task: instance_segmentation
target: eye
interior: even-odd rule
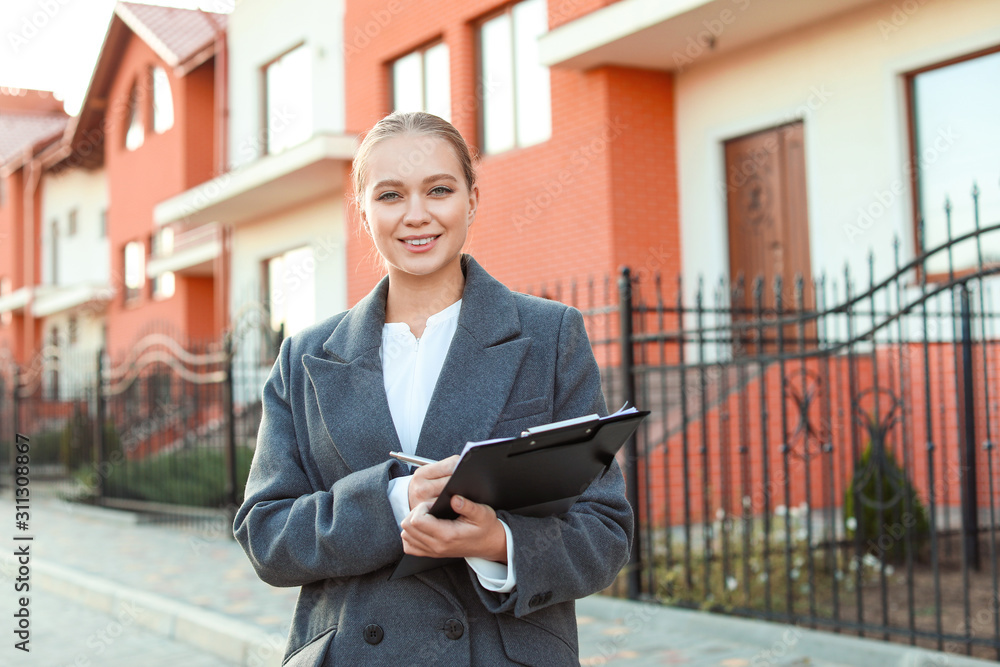
[[[393,191],[389,191],[383,193],[377,197],[376,196],[376,201],[391,201],[399,198],[399,194]]]
[[[440,185],[433,188],[430,193],[434,195],[443,196],[451,193],[454,191],[449,187],[442,185]]]

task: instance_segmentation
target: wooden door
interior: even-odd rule
[[[730,276],[735,281],[742,277],[745,287],[744,306],[752,305],[751,291],[754,278],[761,277],[764,281],[762,305],[766,312],[776,307],[775,277],[782,276],[782,311],[796,311],[796,280],[800,276],[804,279],[803,306],[811,310],[814,302],[811,284],[803,127],[803,122],[795,122],[728,141],[725,145]],[[784,329],[785,349],[794,349],[799,335],[798,327],[791,326]],[[816,328],[808,326],[804,337],[811,339]],[[776,331],[765,334],[773,341]]]

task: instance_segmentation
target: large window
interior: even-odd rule
[[[282,338],[292,335],[315,321],[315,278],[316,264],[311,247],[299,247],[265,261],[264,269],[267,286],[267,297],[270,308],[270,321],[272,329]]]
[[[301,143],[311,137],[313,129],[312,108],[311,52],[304,44],[284,54],[264,68],[264,85],[265,97],[263,126],[268,154],[276,153]]]
[[[1000,126],[996,119],[996,110],[1000,105],[1000,51],[911,74],[911,108],[914,132],[913,161],[917,178],[917,215],[924,220],[924,249],[930,249],[940,245],[948,239],[948,218],[944,202],[950,202],[951,234],[953,238],[972,231],[976,225],[972,193],[974,184],[978,185],[980,227],[1000,222],[1000,193],[997,189],[997,149],[1000,144]],[[954,269],[959,270],[974,267],[979,262],[976,241],[970,240],[954,246]],[[1000,233],[982,236],[983,263],[1000,263]],[[945,273],[949,270],[947,253],[940,253],[926,267],[931,274]]]
[[[129,150],[135,150],[143,144],[145,135],[142,110],[139,101],[139,89],[137,85],[133,85],[129,98],[126,119],[125,147]]]
[[[145,283],[145,244],[139,241],[134,241],[126,244],[124,250],[124,281],[125,291],[124,296],[126,304],[140,299]]]
[[[545,0],[526,0],[510,7],[502,13],[484,22],[480,30],[481,68],[480,74],[483,92],[482,123],[484,148],[487,153],[495,153],[516,147],[532,145],[547,140],[551,134],[551,109],[549,71],[539,63],[537,41],[539,36],[547,31],[547,12]]]
[[[415,51],[392,62],[393,108],[397,111],[425,111],[450,121],[450,104],[449,50],[445,43],[438,43],[425,49]]]
[[[0,278],[0,297],[6,296],[12,293],[12,282],[10,278],[5,276],[5,277]],[[0,325],[9,325],[12,321],[12,313],[8,310],[0,312]]]
[[[163,133],[174,125],[174,112],[172,94],[168,76],[165,70],[159,67],[153,67],[152,72],[153,100],[153,128],[155,133]]]

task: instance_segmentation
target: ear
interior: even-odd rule
[[[366,213],[363,206],[359,205],[358,207],[359,217],[363,228],[366,233],[371,237],[371,232]]]
[[[479,199],[479,192],[478,185],[473,185],[469,195],[469,211],[467,223],[470,227],[475,218],[478,207]]]

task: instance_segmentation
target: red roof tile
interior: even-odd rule
[[[43,140],[55,138],[62,133],[69,119],[66,115],[48,114],[36,114],[8,113],[0,115],[0,165],[4,164],[27,149],[34,147]]]
[[[119,2],[116,11],[129,28],[150,45],[165,62],[172,67],[181,65],[213,43],[215,39],[217,30],[226,28],[228,15],[176,8],[125,2]]]

